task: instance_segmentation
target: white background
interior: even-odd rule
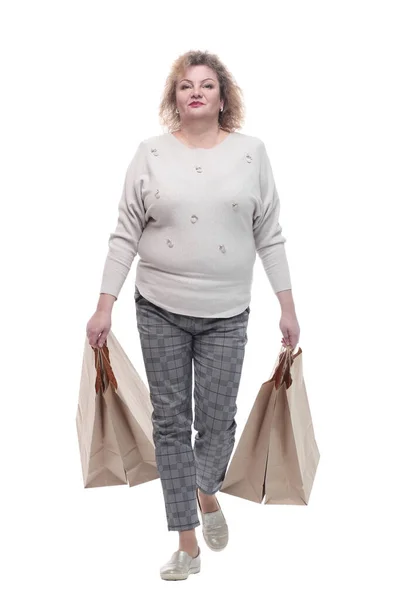
[[[2,372],[1,454],[2,458],[2,594],[3,598],[82,599],[131,598],[154,593],[169,597],[245,597],[251,594],[276,600],[309,599],[398,598],[399,479],[399,388],[397,380],[399,329],[398,255],[399,147],[398,21],[396,2],[341,1],[265,2],[93,2],[3,2],[0,10],[0,35],[2,61],[1,142]],[[217,53],[244,92],[247,116],[242,132],[264,139],[281,199],[281,217],[303,352],[304,375],[321,459],[308,506],[264,506],[226,494],[217,495],[230,527],[230,542],[224,552],[214,553],[205,545],[200,527],[196,533],[202,552],[202,571],[185,582],[162,582],[158,569],[178,547],[178,534],[167,530],[160,479],[134,487],[84,489],[75,424],[86,324],[96,308],[108,237],[116,224],[117,208],[126,168],[140,139],[163,133],[157,114],[165,80],[175,58],[193,48]],[[280,348],[280,307],[257,256],[245,361],[238,399],[238,440],[261,384],[268,378]],[[133,298],[137,256],[112,314],[112,330],[146,382]]]

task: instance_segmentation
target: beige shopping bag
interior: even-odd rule
[[[76,423],[84,486],[85,488],[126,484],[133,486],[159,478],[155,457],[155,449],[152,435],[153,429],[151,418],[152,408],[149,391],[135,369],[111,330],[107,337],[107,341],[101,349],[91,347],[86,336],[85,341]]]
[[[220,491],[259,503],[268,504],[291,504],[304,505],[308,503],[320,456],[315,438],[314,431],[303,374],[302,355],[301,347],[295,355],[290,347],[282,346],[271,378],[262,384],[228,468]]]

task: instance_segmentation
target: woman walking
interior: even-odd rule
[[[140,255],[136,273],[135,294],[136,317],[153,409],[152,418],[156,459],[163,492],[168,530],[179,532],[179,547],[159,571],[163,579],[184,579],[200,570],[200,553],[195,528],[201,525],[198,514],[199,508],[204,540],[210,549],[220,552],[228,543],[228,524],[216,496],[222,485],[235,441],[237,398],[246,346],[254,263],[258,253],[271,285],[283,308],[280,326],[284,342],[295,348],[300,335],[292,297],[290,276],[279,218],[280,203],[265,146],[260,138],[235,131],[242,125],[244,111],[239,88],[218,57],[207,52],[191,51],[176,60],[168,77],[160,108],[160,118],[170,131],[141,141],[128,167],[119,206],[117,227],[110,235],[97,309],[87,325],[88,340],[93,347],[102,347],[111,328],[111,312],[136,255]],[[194,422],[192,412],[192,367],[194,372]],[[196,430],[194,448],[191,443],[192,424]]]

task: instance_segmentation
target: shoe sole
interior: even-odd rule
[[[164,580],[183,580],[187,579],[190,574],[195,574],[200,572],[200,566],[198,567],[194,567],[190,568],[187,575],[181,575],[170,573],[172,574],[161,574],[161,578]]]

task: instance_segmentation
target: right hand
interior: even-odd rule
[[[104,344],[106,340],[112,324],[111,319],[111,314],[109,311],[97,310],[93,315],[88,322],[86,327],[86,331],[89,343],[92,347],[97,348],[101,348]]]

